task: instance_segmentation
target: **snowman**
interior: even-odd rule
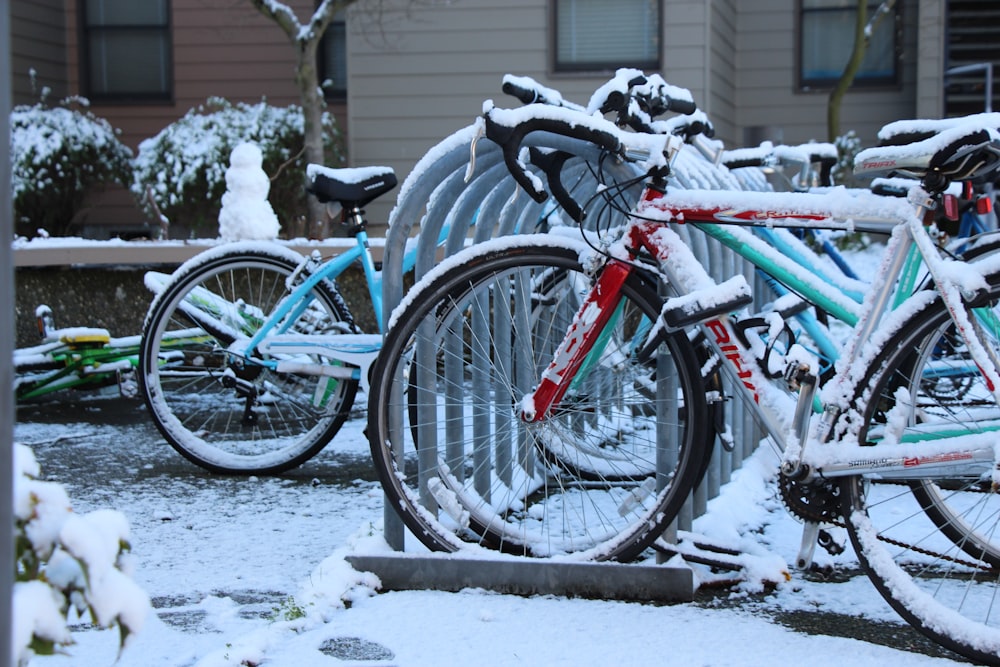
[[[270,180],[262,168],[263,153],[256,144],[246,142],[236,146],[231,153],[230,165],[225,174],[227,190],[222,197],[222,206],[219,216],[220,238],[224,241],[251,240],[275,240],[280,230],[280,224],[268,200]]]

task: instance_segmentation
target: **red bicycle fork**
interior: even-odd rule
[[[559,403],[568,389],[575,375],[616,310],[622,298],[621,289],[634,268],[628,264],[617,260],[613,260],[606,265],[575,316],[548,367],[543,371],[537,388],[522,400],[520,418],[526,422],[541,422],[550,415],[553,407]]]

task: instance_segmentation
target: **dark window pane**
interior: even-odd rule
[[[168,99],[172,90],[171,69],[171,37],[169,25],[169,0],[81,0],[84,28],[82,50],[84,65],[85,95],[105,99],[122,98]]]
[[[829,85],[839,78],[850,57],[853,47],[856,16],[856,5],[848,0],[803,0],[801,18],[801,77],[803,85]],[[868,44],[863,62],[856,76],[857,81],[891,82],[897,78],[895,13],[880,20]],[[868,14],[869,20],[879,4],[869,5]]]
[[[114,32],[91,38],[90,76],[91,92],[98,94],[154,94],[169,90],[168,73],[166,65],[168,50],[165,36],[129,32],[125,33]]]
[[[324,36],[323,47],[321,52],[323,60],[321,74],[325,83],[330,82],[323,89],[329,92],[338,93],[346,92],[347,85],[346,28],[343,22],[334,22],[328,27]]]
[[[86,18],[88,26],[145,25],[167,25],[167,5],[166,0],[88,0],[86,4]]]

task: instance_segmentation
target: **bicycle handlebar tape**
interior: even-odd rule
[[[819,164],[819,181],[822,186],[830,186],[834,185],[832,175],[833,168],[837,165],[838,158],[824,155],[811,155],[812,162]]]
[[[761,157],[754,157],[730,159],[723,157],[722,164],[729,169],[736,169],[752,167],[761,167],[768,166],[768,160]]]
[[[667,103],[668,110],[684,115],[693,114],[697,109],[697,105],[691,100],[679,99],[667,96],[663,96]]]
[[[556,200],[568,215],[576,222],[581,222],[586,214],[566,189],[561,180],[561,172],[566,162],[574,156],[569,152],[557,150],[548,150],[536,147],[529,147],[530,161],[541,169],[546,176],[549,184],[549,188]]]
[[[515,98],[524,104],[531,104],[540,101],[538,92],[521,86],[513,81],[508,80],[504,80],[502,84],[502,92]]]
[[[519,109],[509,110],[490,108],[484,115],[486,136],[501,147],[504,161],[513,178],[538,203],[545,201],[548,195],[519,159],[520,147],[525,137],[532,132],[543,131],[588,142],[616,154],[621,151],[621,142],[614,126],[603,119],[595,118],[582,112],[540,104],[531,104]],[[602,129],[599,124],[609,125],[610,129]]]

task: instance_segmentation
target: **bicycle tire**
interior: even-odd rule
[[[693,346],[682,332],[668,336],[661,360],[666,408],[661,413],[676,437],[662,446],[660,476],[636,474],[657,451],[650,432],[651,417],[642,415],[631,381],[649,371],[620,352],[628,336],[614,338],[615,373],[595,371],[568,395],[557,414],[539,426],[523,424],[516,415],[517,407],[562,337],[578,302],[535,291],[554,270],[575,277],[565,284],[590,284],[579,260],[585,244],[533,235],[464,251],[426,277],[397,309],[373,370],[369,404],[369,434],[373,459],[388,500],[413,534],[429,549],[455,551],[472,543],[513,554],[541,557],[571,554],[581,559],[626,560],[639,554],[672,521],[694,484],[704,456],[711,453],[706,402]],[[653,283],[636,274],[623,289],[625,308],[613,334],[628,330],[640,313],[655,320],[661,306]],[[586,475],[564,463],[575,456],[588,458]],[[592,474],[598,462],[610,470],[603,478]],[[666,379],[673,363],[675,386]],[[550,453],[559,447],[559,463]],[[671,444],[675,458],[666,462]]]
[[[350,414],[358,381],[282,373],[251,363],[242,364],[227,351],[235,339],[252,336],[288,292],[287,281],[300,267],[302,255],[274,244],[242,244],[238,247],[205,253],[180,268],[151,305],[145,321],[139,357],[141,391],[154,423],[170,445],[188,460],[212,472],[228,474],[277,474],[298,466],[319,452],[334,436]],[[311,303],[287,331],[302,333],[354,332],[355,326],[346,305],[332,282],[324,279],[311,290]],[[309,275],[307,269],[296,274],[300,281]]]
[[[919,631],[950,650],[982,663],[1000,664],[1000,613],[990,610],[1000,582],[1000,497],[990,489],[989,481],[976,474],[934,480],[912,479],[894,483],[879,481],[876,476],[845,478],[840,487],[848,533],[863,569],[889,604]],[[964,356],[942,300],[918,296],[927,306],[913,311],[871,362],[854,398],[863,409],[859,423],[859,442],[874,445],[894,440],[902,427],[930,428],[955,421],[965,429],[998,412],[981,375]],[[991,307],[995,309],[1000,290],[995,287]],[[920,442],[912,442],[915,457],[920,455]],[[994,338],[987,344],[1000,348],[1000,341]]]

